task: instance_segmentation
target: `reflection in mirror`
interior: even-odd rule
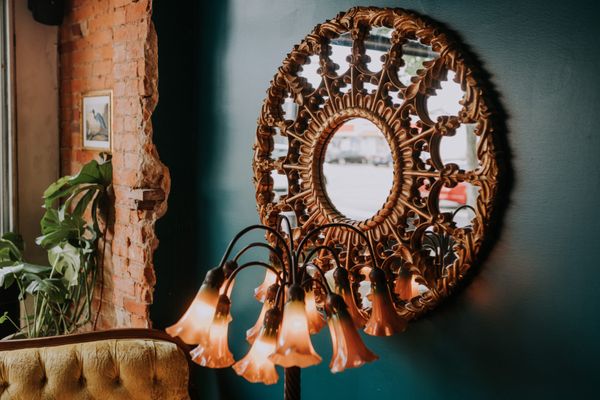
[[[318,55],[311,55],[308,60],[306,64],[302,65],[301,69],[298,73],[298,75],[306,79],[313,89],[317,89],[321,84],[322,78],[318,71],[320,67]]]
[[[458,165],[460,169],[467,171],[475,170],[478,166],[478,162],[476,153],[477,137],[474,133],[474,124],[462,124],[456,129],[456,133],[452,136],[446,136],[442,137],[440,145],[440,156],[444,164],[454,163]]]
[[[271,170],[270,174],[273,181],[273,189],[274,197],[273,201],[276,202],[280,201],[280,199],[288,194],[288,182],[286,176],[277,172],[276,170]]]
[[[450,116],[457,116],[463,106],[459,102],[463,99],[464,93],[459,84],[454,81],[455,75],[454,71],[448,71],[447,76],[447,80],[440,82],[441,89],[437,89],[435,96],[428,97],[427,102],[427,108],[430,119],[434,122],[436,122],[438,117],[443,115]]]
[[[330,44],[331,53],[329,57],[331,61],[338,65],[337,74],[339,76],[343,75],[349,68],[348,58],[351,54],[352,42],[351,36],[349,32],[345,32],[337,38],[332,40]]]
[[[371,282],[366,280],[364,280],[359,283],[358,292],[359,295],[361,300],[361,307],[363,310],[367,310],[371,309],[372,304],[371,301]]]
[[[342,123],[337,129],[326,148],[323,170],[325,188],[332,205],[342,214],[348,218],[360,221],[372,217],[384,204],[390,192],[393,181],[393,163],[390,147],[382,132],[371,121],[361,118],[355,118]]]
[[[420,180],[421,185],[418,190],[419,190],[419,197],[422,199],[427,199],[429,195],[429,191],[432,183],[430,179],[426,178],[421,181]]]
[[[423,150],[419,152],[419,157],[420,161],[424,164],[418,166],[421,169],[426,170],[431,169],[431,165],[430,160],[431,157],[429,152]]]
[[[448,269],[457,259],[457,254],[454,249],[456,242],[452,236],[445,232],[426,231],[422,237],[421,252],[423,267],[426,272],[426,281],[432,284],[442,278],[447,277]]]
[[[366,37],[364,42],[366,55],[369,56],[370,60],[367,65],[368,69],[372,72],[379,72],[383,66],[383,62],[382,57],[391,49],[391,42],[390,42],[393,30],[392,28],[377,26],[373,26]]]
[[[369,279],[369,275],[371,270],[371,267],[366,266],[361,268],[359,272],[362,279],[357,287],[357,296],[360,301],[356,303],[364,310],[370,310],[372,306],[372,288],[371,283]]]
[[[439,195],[439,206],[440,212],[446,212],[453,213],[460,207],[467,205],[473,207],[475,206],[478,191],[476,187],[467,182],[459,182],[453,187],[449,187],[443,186]]]
[[[391,99],[392,104],[396,105],[400,105],[404,102],[403,101],[401,97],[401,94],[398,92],[389,91],[388,94]]]
[[[475,209],[478,195],[478,187],[468,182],[459,182],[453,187],[443,186],[439,192],[438,201],[439,212],[452,214],[457,227],[465,227],[470,225],[472,220],[475,215],[473,211]],[[427,178],[419,188],[419,194],[422,199],[427,199],[430,193],[429,190],[431,182]],[[408,220],[412,231],[415,226],[413,225],[419,221],[415,220]]]
[[[285,120],[290,120],[294,121],[297,117],[298,107],[291,96],[288,93],[288,95],[284,100],[284,104],[283,102],[282,108]]]
[[[375,85],[369,82],[364,82],[363,85],[363,87],[369,95],[370,94],[375,93],[377,89],[377,85]]]
[[[276,132],[273,137],[274,143],[274,147],[270,157],[274,160],[277,160],[284,157],[287,157],[289,144],[287,138],[282,135],[278,127],[274,128]],[[280,200],[282,196],[288,195],[288,181],[286,176],[273,170],[270,173],[273,183],[274,201],[276,202]]]
[[[350,84],[346,84],[340,87],[340,91],[343,95],[344,94],[348,93],[351,89],[351,88]]]
[[[398,74],[399,80],[406,86],[411,84],[411,78],[417,75],[417,70],[424,68],[423,63],[437,58],[438,54],[434,52],[430,46],[424,45],[415,40],[408,40],[402,47],[404,65],[399,69]]]
[[[444,186],[441,191],[439,197],[439,206],[440,212],[452,213],[453,220],[459,228],[471,226],[472,220],[475,216],[476,205],[479,189],[478,187],[468,182],[459,182],[455,187],[451,188]]]
[[[398,274],[396,279],[394,291],[398,296],[401,300],[408,301],[423,294],[429,290],[426,286],[418,282],[417,276],[406,270],[402,268],[398,272]]]

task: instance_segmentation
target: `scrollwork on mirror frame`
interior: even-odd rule
[[[320,25],[288,54],[271,83],[258,120],[253,167],[258,211],[263,224],[275,227],[280,211],[295,211],[299,226],[295,235],[302,236],[315,226],[341,221],[350,223],[364,231],[376,250],[376,256],[388,273],[390,287],[394,288],[397,311],[408,320],[432,308],[448,295],[471,267],[482,244],[489,224],[498,185],[499,169],[494,138],[494,112],[485,86],[478,76],[479,68],[462,53],[458,43],[428,20],[406,10],[356,7]],[[392,152],[394,175],[392,189],[383,207],[369,219],[362,221],[349,220],[338,212],[327,196],[322,180],[325,149],[337,127],[351,118],[365,118],[374,123],[388,140]],[[363,265],[368,251],[365,243],[356,233],[339,228],[330,228],[316,241],[335,247],[343,263],[351,273],[356,290],[365,277]],[[444,163],[440,155],[441,138],[453,136],[462,123],[474,126],[473,134],[477,137],[476,155],[478,166],[471,170],[464,170],[454,163]],[[471,209],[474,215],[470,225],[459,227],[453,220],[456,212],[441,212],[439,205],[439,194],[443,188],[451,188],[464,181],[478,189],[477,201]],[[464,93],[461,103],[462,109],[455,115],[445,115],[432,122],[427,109],[427,99],[438,91],[450,70]],[[423,63],[408,85],[402,84],[397,72],[403,65],[403,46],[409,41],[416,41],[431,48],[436,57]],[[373,26],[392,28],[388,51],[382,57],[381,71],[370,71],[365,40]],[[338,66],[331,59],[331,42],[348,32],[352,40],[348,71],[338,71]],[[312,56],[318,56],[321,82],[314,88],[300,73]],[[276,199],[273,190],[272,172],[285,175],[288,183],[287,194]],[[276,159],[272,158],[275,134],[287,137],[287,154]],[[287,119],[283,109],[287,99],[298,107],[295,119]],[[421,293],[407,295],[405,289],[412,284],[427,288]],[[322,257],[316,261],[327,267],[328,259]],[[431,157],[423,162],[421,153],[429,153]],[[425,188],[429,195],[423,197],[419,188]],[[355,290],[357,304],[361,304],[360,294]]]

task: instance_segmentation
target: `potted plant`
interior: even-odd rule
[[[112,179],[112,164],[109,156],[103,155],[101,162],[94,160],[84,165],[77,175],[62,177],[48,187],[43,195],[45,212],[41,222],[41,235],[36,240],[36,244],[47,250],[49,265],[45,266],[30,264],[23,259],[24,243],[16,233],[6,233],[0,240],[0,287],[5,289],[14,285],[18,286],[19,300],[25,313],[20,324],[10,319],[6,313],[0,317],[0,323],[8,321],[14,325],[17,331],[11,338],[24,337],[28,338],[69,334],[91,321],[93,315],[92,302],[103,251],[98,251],[99,239],[106,234],[106,219],[101,230],[101,218],[108,216],[109,195]]]

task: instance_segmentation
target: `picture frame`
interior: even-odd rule
[[[112,149],[113,112],[112,97],[112,90],[103,90],[84,93],[82,96],[81,119],[81,129],[83,148],[90,150],[100,150],[110,152]]]

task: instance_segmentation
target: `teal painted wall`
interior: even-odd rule
[[[269,82],[288,50],[318,23],[354,5],[399,6],[425,14],[455,30],[482,61],[500,95],[506,114],[514,180],[500,238],[472,283],[452,301],[423,320],[413,323],[407,332],[394,338],[366,338],[367,344],[382,358],[374,364],[333,376],[327,368],[331,347],[326,333],[318,335],[314,341],[325,362],[303,372],[304,399],[342,398],[425,399],[577,398],[594,394],[600,353],[600,263],[599,259],[600,137],[596,121],[600,112],[600,65],[598,8],[593,1],[417,1],[222,0],[191,5],[155,0],[154,17],[159,37],[160,102],[153,118],[159,155],[171,169],[173,184],[168,213],[157,225],[161,244],[156,254],[158,280],[152,314],[155,326],[163,327],[175,321],[193,295],[207,269],[216,264],[230,237],[240,228],[257,221],[250,169],[256,119]],[[229,370],[216,372],[198,368],[193,379],[209,398],[244,399],[275,399],[281,397],[282,385],[270,387],[248,384]],[[238,358],[246,353],[243,331],[253,324],[259,307],[248,295],[261,278],[248,272],[235,289],[230,345]]]

